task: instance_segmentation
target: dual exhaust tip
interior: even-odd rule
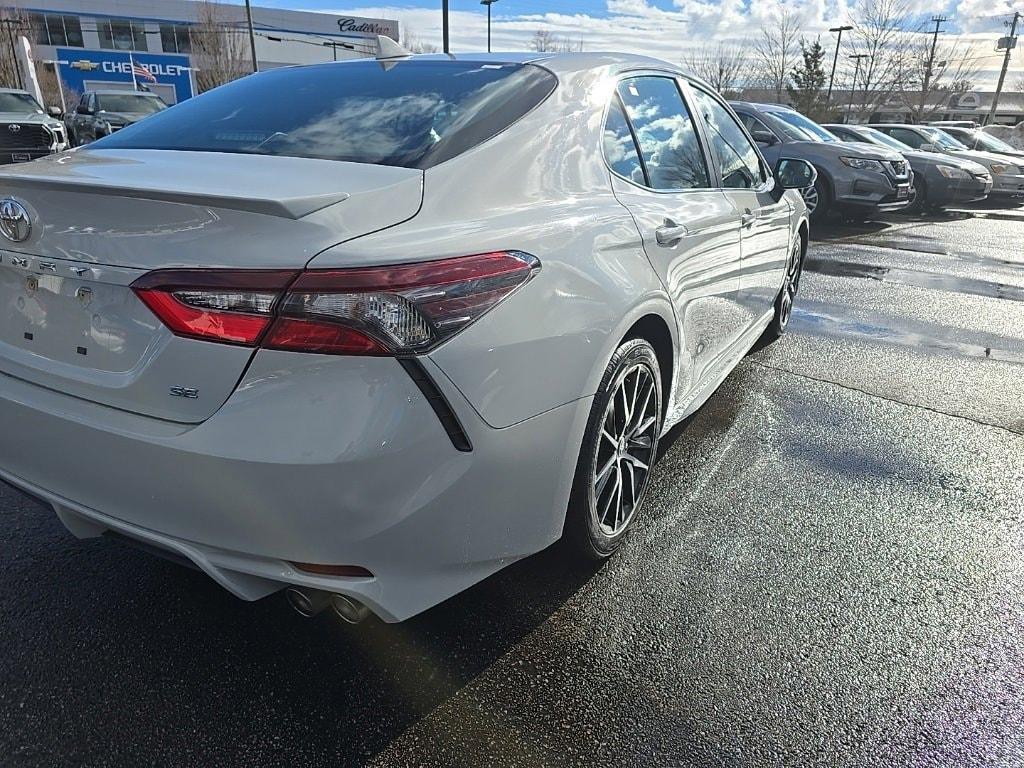
[[[332,609],[336,615],[346,622],[353,625],[361,623],[370,613],[369,608],[356,599],[337,593],[333,594],[323,591],[294,586],[289,586],[285,591],[286,598],[293,609],[302,616],[306,618],[311,618],[318,615],[328,608]]]

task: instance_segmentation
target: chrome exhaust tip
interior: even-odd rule
[[[295,611],[305,618],[312,618],[326,609],[331,602],[331,598],[329,594],[321,591],[292,586],[285,589],[285,595],[288,602]]]
[[[333,610],[340,618],[348,623],[355,625],[360,623],[367,618],[370,612],[368,607],[356,600],[347,596],[340,594],[335,594],[330,597],[330,603]]]

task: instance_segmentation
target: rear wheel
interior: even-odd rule
[[[804,254],[802,240],[798,235],[795,239],[790,251],[783,285],[775,302],[775,314],[767,330],[768,335],[774,340],[784,334],[790,321],[802,274]]]
[[[654,348],[645,339],[631,339],[622,343],[609,362],[593,404],[578,463],[566,521],[566,539],[587,558],[598,560],[608,557],[616,551],[640,509],[647,489],[650,470],[656,456],[662,421],[662,398],[660,369]]]

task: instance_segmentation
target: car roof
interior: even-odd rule
[[[730,101],[729,104],[735,108],[749,108],[755,111],[774,112],[797,112],[797,110],[782,104],[753,102],[741,101]]]
[[[506,64],[538,64],[558,75],[569,75],[595,69],[610,68],[617,73],[646,69],[669,71],[714,91],[708,83],[682,67],[662,59],[635,54],[615,52],[588,52],[568,53],[519,51],[515,52],[471,52],[451,54],[423,54],[411,56],[401,61],[416,61],[445,60],[475,63]],[[346,65],[374,60],[362,58],[329,63],[325,65]],[[325,66],[323,63],[298,66]]]
[[[0,93],[17,94],[27,95],[31,95],[30,93],[22,89],[6,88],[0,88]]]
[[[917,130],[930,127],[935,128],[935,126],[927,126],[911,124],[891,123],[870,123],[867,127],[891,127]]]
[[[158,94],[137,91],[117,89],[101,89],[86,92],[98,95],[132,95],[146,97],[154,97],[159,98]]]

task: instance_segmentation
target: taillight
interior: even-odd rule
[[[205,270],[162,270],[145,275],[132,284],[132,289],[159,319],[176,335],[212,341],[250,346],[256,345],[272,322],[274,307],[282,292],[295,279],[296,271],[247,270],[243,271]]]
[[[431,349],[469,325],[530,279],[541,268],[538,259],[524,252],[504,251],[416,264],[302,272],[239,272],[207,270],[154,272],[132,285],[139,296],[174,333],[190,337],[283,350],[329,354],[374,355],[413,354]],[[209,278],[218,275],[214,285]]]

